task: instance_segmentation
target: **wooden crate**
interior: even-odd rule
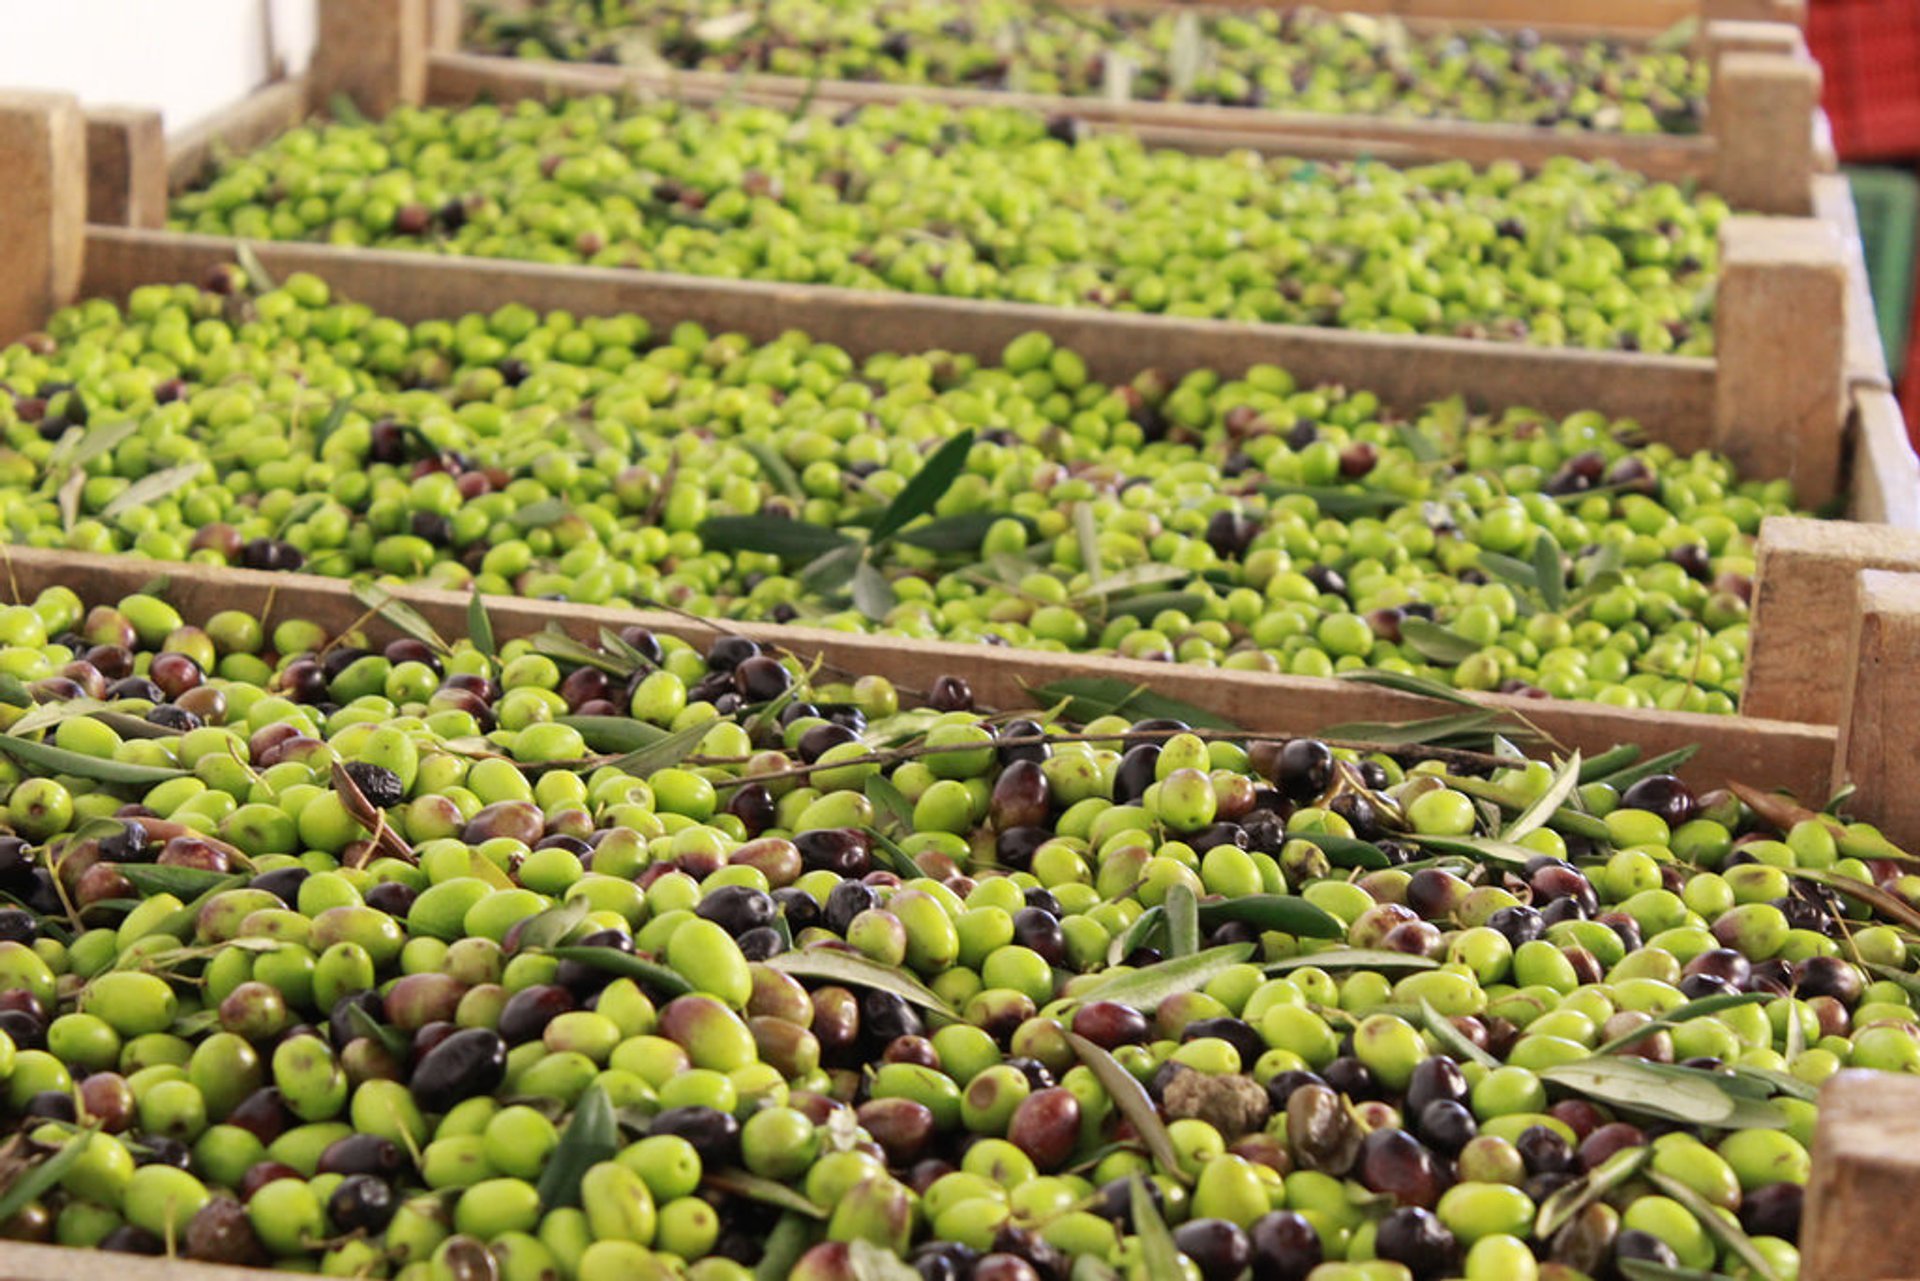
[[[1716,357],[1704,359],[1157,316],[601,268],[565,267],[287,242],[257,247],[266,262],[326,275],[361,300],[406,319],[494,305],[509,298],[586,313],[626,310],[682,316],[763,338],[795,325],[858,351],[909,344],[993,354],[1014,334],[1042,327],[1087,356],[1101,376],[1132,375],[1147,350],[1169,371],[1275,361],[1307,379],[1368,387],[1402,406],[1464,392],[1484,404],[1522,404],[1560,415],[1587,407],[1635,419],[1679,449],[1723,449],[1751,474],[1791,478],[1807,505],[1821,506],[1860,487],[1864,478],[1844,469],[1851,389],[1889,386],[1844,179],[1818,174],[1804,183],[1813,218],[1735,217],[1724,225]],[[149,188],[161,166],[176,190],[200,180],[215,149],[251,147],[296,123],[356,72],[320,67],[313,78],[272,84],[173,142],[164,164],[136,166]],[[197,279],[207,265],[234,253],[226,239],[165,232],[150,218],[142,226],[93,226],[86,235],[87,290],[102,295],[160,279]],[[433,76],[451,97],[600,91],[603,68],[434,55]],[[1350,144],[1326,137],[1288,140],[1151,122],[1126,125],[1154,144],[1200,149],[1250,144],[1275,153],[1343,154]],[[1890,493],[1914,486],[1911,468],[1895,467],[1882,478]],[[129,196],[117,202],[96,195],[92,203],[152,208],[153,198]],[[134,174],[132,164],[92,182]],[[1409,147],[1384,158],[1417,159]],[[0,339],[21,331],[0,323]]]
[[[500,99],[558,92],[636,92],[704,104],[729,99],[787,106],[809,99],[832,107],[908,100],[970,105],[1015,105],[1126,127],[1179,126],[1282,139],[1293,150],[1316,138],[1378,155],[1383,147],[1422,156],[1456,156],[1480,163],[1507,158],[1533,166],[1562,155],[1615,162],[1662,179],[1701,182],[1744,210],[1789,215],[1809,214],[1807,178],[1837,168],[1830,129],[1819,107],[1821,75],[1798,27],[1780,17],[1804,16],[1804,6],[1772,0],[1716,0],[1703,6],[1650,0],[1651,6],[1700,20],[1694,52],[1710,64],[1713,76],[1705,132],[1700,135],[1634,135],[1445,119],[1417,120],[1179,103],[1109,102],[1097,97],[1008,93],[983,89],[827,81],[772,75],[693,71],[646,72],[603,65],[506,58],[460,51],[456,5],[429,0],[322,0],[322,50],[337,32],[339,54],[316,57],[315,79],[348,93],[371,115],[400,102],[464,102],[482,96]],[[1523,13],[1557,18],[1543,28],[1550,36],[1573,39],[1622,34],[1606,17],[1607,3],[1567,5],[1548,0],[1361,0],[1321,7],[1398,15],[1415,27],[1526,25]],[[1218,7],[1136,1],[1128,9]],[[337,26],[329,27],[328,10],[342,13]]]
[[[1804,27],[1807,15],[1807,0],[1325,0],[1311,7],[1329,11],[1394,16],[1412,24],[1427,23],[1528,27],[1546,33],[1570,30],[1624,36],[1659,33],[1688,20],[1740,20],[1782,22]],[[1296,8],[1301,0],[1235,0],[1236,7]],[[1215,7],[1220,0],[1172,0],[1186,7]],[[1071,4],[1106,5],[1110,0],[1062,0]],[[460,6],[455,0],[448,11],[456,17]]]

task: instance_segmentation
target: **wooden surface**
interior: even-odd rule
[[[1802,1220],[1800,1276],[1810,1281],[1891,1281],[1920,1274],[1915,1258],[1912,1211],[1920,1190],[1920,1077],[1849,1070],[1832,1077],[1820,1091],[1821,1112],[1813,1149],[1814,1172]]]
[[[1113,381],[1152,367],[1175,375],[1206,367],[1232,373],[1264,360],[1284,365],[1304,380],[1370,388],[1392,404],[1412,407],[1464,391],[1477,405],[1525,405],[1558,415],[1588,407],[1636,419],[1680,450],[1708,445],[1715,363],[1700,359],[1583,351],[1432,337],[1406,337],[1294,326],[1237,323],[818,287],[289,243],[264,243],[253,248],[276,276],[300,269],[321,273],[346,295],[406,321],[453,316],[513,301],[595,315],[635,312],[653,318],[689,319],[765,341],[794,326],[855,353],[942,348],[995,358],[1013,337],[1041,327],[1085,357],[1094,376]],[[88,243],[86,288],[90,295],[118,297],[140,283],[201,279],[208,269],[233,257],[234,242],[219,238],[94,227]]]
[[[336,94],[345,94],[368,116],[381,117],[398,105],[420,103],[425,95],[427,57],[431,38],[429,0],[319,0],[316,41],[309,75],[314,106],[323,110]]]
[[[148,108],[108,106],[86,111],[87,222],[148,228],[164,227],[168,203],[167,149],[160,112]]]
[[[1856,209],[1848,179],[1839,175],[1822,175],[1815,177],[1812,190],[1814,217],[1835,227],[1840,236],[1847,267],[1848,289],[1845,303],[1846,366],[1849,383],[1852,387],[1890,390],[1893,385],[1874,307]]]
[[[10,337],[39,328],[52,310],[73,300],[82,274],[87,187],[84,119],[72,95],[0,91],[0,173],[5,173],[5,194],[0,199],[0,332]]]
[[[1858,574],[1863,570],[1920,571],[1920,532],[1799,518],[1771,518],[1762,523],[1752,615],[1752,646],[1741,709],[1744,714],[1825,724],[1838,724],[1846,707],[1848,637],[1843,620],[1849,615]]]
[[[1868,815],[1894,843],[1909,846],[1920,840],[1920,744],[1920,624],[1920,573],[1866,569],[1855,574],[1851,609],[1843,609],[1848,642],[1844,666],[1846,681],[1831,790],[1852,786],[1855,790],[1851,804],[1856,813]]]
[[[1852,520],[1892,525],[1902,529],[1920,529],[1920,465],[1900,407],[1890,392],[1858,388],[1852,393],[1853,409],[1849,422],[1848,515]]]
[[[218,154],[244,152],[258,147],[301,122],[307,114],[310,89],[305,76],[270,83],[168,140],[167,177],[169,192],[179,193],[203,181]]]
[[[1095,674],[1149,686],[1158,692],[1220,714],[1251,730],[1279,734],[1313,733],[1346,722],[1421,719],[1444,713],[1434,702],[1350,682],[947,642],[924,642],[771,624],[725,625],[847,673],[883,674],[907,690],[926,690],[939,674],[965,674],[980,704],[997,708],[1030,707],[1028,689],[1073,676]],[[1475,694],[1477,703],[1519,711],[1561,741],[1591,754],[1625,741],[1639,744],[1650,755],[1695,743],[1701,748],[1687,772],[1707,786],[1734,780],[1790,788],[1803,797],[1823,800],[1837,738],[1833,728],[1735,717],[1622,709],[1595,704]],[[301,616],[338,629],[366,614],[342,580],[16,548],[0,558],[0,599],[27,598],[51,583],[64,583],[87,599],[122,597],[162,574],[169,579],[168,596],[190,619],[221,609],[269,610],[276,619]],[[504,639],[558,624],[578,637],[593,638],[601,626],[637,624],[704,643],[715,628],[680,615],[498,597],[488,604],[497,635]],[[395,591],[449,637],[465,633],[468,594],[408,587]]]
[[[1791,479],[1800,505],[1816,510],[1840,491],[1842,432],[1835,429],[1846,413],[1845,334],[1847,289],[1846,259],[1837,228],[1815,219],[1741,217],[1728,219],[1721,231],[1721,268],[1715,319],[1716,349],[1715,443],[1746,474]]]
[[[1758,52],[1732,52],[1718,59],[1711,85],[1708,129],[1714,140],[1713,187],[1737,208],[1768,214],[1803,215],[1811,212],[1810,178],[1816,171],[1812,122],[1820,100],[1821,72],[1811,57]]]

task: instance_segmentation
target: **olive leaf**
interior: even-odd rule
[[[1456,665],[1481,650],[1480,644],[1445,627],[1426,619],[1411,615],[1400,619],[1400,632],[1403,645],[1431,661],[1448,666]]]
[[[662,740],[668,732],[646,721],[618,716],[569,715],[555,718],[557,722],[571,727],[580,732],[590,749],[596,752],[627,753],[636,752]]]
[[[797,503],[805,503],[806,495],[792,467],[771,443],[765,441],[741,439],[733,443],[755,460],[765,478],[779,493]]]
[[[1651,1160],[1653,1149],[1648,1144],[1621,1149],[1579,1178],[1555,1191],[1542,1201],[1536,1220],[1535,1233],[1540,1240],[1550,1239],[1586,1207],[1632,1179]]]
[[[561,960],[572,960],[621,977],[630,978],[669,997],[689,994],[694,990],[691,984],[675,970],[610,946],[588,945],[564,945],[547,948],[547,954]]]
[[[439,656],[451,655],[452,647],[418,611],[379,585],[369,582],[356,582],[350,589],[354,599],[397,630],[419,641]]]
[[[1229,922],[1245,923],[1262,930],[1277,931],[1302,937],[1329,938],[1343,937],[1346,931],[1341,922],[1329,913],[1300,897],[1280,894],[1256,894],[1199,903],[1197,911],[1198,924],[1208,930]]]
[[[1144,1086],[1104,1048],[1076,1033],[1068,1031],[1065,1039],[1084,1065],[1092,1072],[1115,1105],[1168,1174],[1184,1182],[1188,1182],[1179,1162],[1177,1149],[1157,1108]]]
[[[899,602],[892,586],[883,573],[864,557],[855,566],[851,582],[852,596],[855,606],[863,616],[874,622],[883,622]]]
[[[70,719],[87,716],[106,710],[109,704],[101,700],[82,697],[39,704],[8,727],[7,732],[16,736],[25,737],[56,726]]]
[[[934,519],[902,531],[892,541],[937,553],[958,553],[977,554],[988,532],[993,525],[1004,519],[1015,519],[1031,531],[1032,523],[1023,517],[1013,517],[1004,513],[981,512],[959,514]]]
[[[122,876],[143,896],[171,893],[185,898],[197,896],[217,887],[224,887],[233,875],[199,868],[129,862],[116,865]]]
[[[1579,783],[1581,755],[1576,749],[1558,768],[1545,791],[1504,829],[1501,835],[1503,841],[1516,842],[1542,827],[1555,816]]]
[[[812,1242],[812,1231],[807,1217],[791,1212],[782,1214],[765,1240],[762,1256],[754,1271],[755,1281],[786,1281],[798,1260]]]
[[[1476,562],[1476,567],[1486,574],[1529,593],[1537,593],[1540,588],[1539,576],[1533,563],[1498,553],[1482,550]]]
[[[1373,843],[1357,838],[1327,833],[1300,832],[1289,834],[1288,840],[1301,840],[1320,848],[1334,867],[1380,870],[1392,866],[1392,861],[1385,852]]]
[[[1538,851],[1496,838],[1439,836],[1411,833],[1405,838],[1415,844],[1437,852],[1520,867],[1538,856]]]
[[[317,451],[342,424],[353,407],[356,395],[350,394],[334,402],[327,415],[316,425],[314,446]]]
[[[864,1238],[857,1238],[847,1245],[851,1281],[920,1281],[920,1273],[890,1250]]]
[[[95,757],[34,740],[0,733],[0,752],[43,771],[74,776],[105,784],[147,787],[187,775],[185,771],[170,767],[142,765]]]
[[[1191,887],[1183,883],[1175,883],[1168,891],[1164,902],[1169,943],[1167,956],[1175,958],[1190,956],[1199,951],[1199,919],[1197,899]]]
[[[547,1210],[579,1204],[581,1180],[593,1165],[612,1159],[619,1147],[619,1133],[613,1107],[605,1089],[596,1081],[582,1094],[558,1143],[548,1157],[537,1186],[540,1205]]]
[[[700,525],[698,533],[703,545],[710,550],[734,552],[747,551],[774,555],[788,563],[810,561],[825,554],[859,546],[857,540],[837,530],[808,522],[767,514],[710,517]]]
[[[1102,560],[1098,540],[1098,532],[1091,504],[1085,501],[1074,504],[1072,518],[1076,541],[1084,571],[1093,582],[1098,583],[1103,577]]]
[[[1489,1069],[1494,1069],[1502,1066],[1497,1058],[1475,1044],[1448,1018],[1437,1010],[1428,999],[1423,998],[1420,1003],[1423,1020],[1428,1031],[1446,1050],[1457,1058],[1477,1063]]]
[[[721,717],[709,718],[668,733],[656,741],[603,764],[607,764],[627,774],[642,776],[678,765],[697,748]]]
[[[873,774],[866,779],[863,786],[864,793],[878,813],[883,813],[898,827],[910,833],[913,829],[913,807],[893,782],[880,774]]]
[[[1632,766],[1642,758],[1641,748],[1632,744],[1619,744],[1602,752],[1583,759],[1580,780],[1582,785],[1597,781],[1615,772]]]
[[[867,549],[857,542],[849,541],[817,556],[798,571],[799,581],[806,590],[821,595],[834,595],[847,587],[867,553]]]
[[[1273,977],[1301,968],[1342,969],[1438,969],[1441,963],[1431,958],[1412,954],[1371,949],[1337,948],[1285,958],[1264,965],[1264,972]]]
[[[1765,1002],[1773,998],[1765,992],[1748,993],[1722,993],[1687,1002],[1595,1047],[1594,1056],[1606,1055],[1664,1029],[1676,1027],[1695,1018],[1709,1016],[1733,1008]]]
[[[246,275],[249,287],[255,293],[269,292],[278,288],[278,283],[261,262],[251,244],[245,241],[235,243],[234,252],[236,263]],[[335,94],[329,109],[334,118],[343,122],[365,124],[366,119],[345,94]]]
[[[56,1152],[30,1169],[0,1195],[0,1222],[10,1221],[32,1202],[56,1186],[89,1148],[92,1139],[100,1125],[94,1122],[72,1133]]]
[[[1644,1173],[1649,1181],[1687,1209],[1728,1250],[1739,1257],[1759,1281],[1781,1281],[1770,1259],[1756,1247],[1735,1219],[1730,1221],[1716,1212],[1716,1207],[1690,1186],[1661,1171],[1650,1169]]]
[[[1130,1181],[1130,1192],[1133,1228],[1139,1241],[1147,1275],[1151,1277],[1173,1277],[1182,1275],[1182,1257],[1168,1228],[1149,1192],[1143,1176],[1135,1175]],[[1190,11],[1182,17],[1192,17]]]
[[[537,914],[520,927],[519,948],[529,950],[542,950],[561,944],[585,919],[590,909],[587,899],[583,896],[573,898]]]
[[[403,1030],[383,1023],[376,1019],[368,1009],[356,1002],[347,1005],[347,1018],[361,1037],[369,1038],[382,1047],[393,1060],[404,1068],[411,1054],[411,1037]]]
[[[1093,580],[1076,595],[1076,600],[1088,601],[1109,597],[1142,587],[1187,580],[1193,577],[1192,571],[1173,565],[1148,563],[1127,568],[1105,576],[1093,576]]]
[[[1549,611],[1557,613],[1564,609],[1566,602],[1566,587],[1559,546],[1550,535],[1543,533],[1536,537],[1531,554],[1531,560],[1540,594]]]
[[[1094,1254],[1082,1254],[1075,1256],[1066,1281],[1121,1281],[1121,1273],[1104,1259]]]
[[[1352,722],[1324,727],[1322,733],[1325,737],[1397,747],[1438,746],[1462,742],[1480,742],[1496,726],[1503,725],[1503,714],[1495,709],[1481,708],[1474,711],[1404,722]]]
[[[147,507],[162,500],[193,482],[205,468],[206,464],[196,460],[150,474],[128,486],[107,503],[100,513],[101,519],[110,521],[136,509]]]
[[[1818,870],[1785,868],[1789,876],[1822,885],[1865,905],[1884,918],[1898,923],[1911,930],[1920,931],[1920,912],[1901,898],[1875,885],[1844,875]]]
[[[1402,693],[1456,704],[1470,708],[1480,709],[1481,705],[1461,690],[1432,679],[1412,674],[1370,668],[1339,673],[1337,679],[1354,683],[1375,685]]]
[[[1205,608],[1210,598],[1200,592],[1166,592],[1147,594],[1110,603],[1106,612],[1113,617],[1136,617],[1146,621],[1165,610],[1187,614],[1193,614]]]
[[[657,668],[657,664],[617,633],[606,627],[601,627],[598,631],[599,644],[604,651],[617,657],[628,666],[630,673]]]
[[[1166,913],[1162,905],[1153,905],[1144,911],[1110,943],[1107,954],[1108,965],[1117,965],[1138,948],[1150,945],[1155,933],[1165,927]]]
[[[1206,949],[1187,956],[1173,958],[1130,972],[1112,974],[1080,990],[1073,998],[1078,1002],[1114,1001],[1143,1009],[1154,1009],[1167,997],[1202,987],[1224,972],[1250,959],[1256,949],[1252,943],[1240,943]]]
[[[827,1211],[784,1184],[737,1168],[728,1168],[707,1173],[702,1180],[704,1186],[817,1220],[827,1218]]]
[[[1223,717],[1186,703],[1154,693],[1145,686],[1118,679],[1101,677],[1071,677],[1027,690],[1043,706],[1065,704],[1062,714],[1067,720],[1082,724],[1106,715],[1119,715],[1133,720],[1162,718],[1180,720],[1190,725],[1221,730],[1235,730],[1241,727]]]
[[[1260,493],[1271,499],[1300,497],[1312,500],[1322,514],[1337,519],[1385,515],[1408,505],[1410,500],[1394,494],[1356,489],[1292,485],[1271,483],[1260,486]]]
[[[1583,778],[1583,782],[1601,782],[1621,791],[1644,778],[1659,774],[1675,772],[1693,758],[1700,750],[1698,744],[1689,744],[1640,762],[1630,763],[1611,772],[1592,778]]]
[[[516,528],[527,529],[551,526],[564,518],[572,512],[571,506],[564,498],[550,497],[526,505],[517,509],[509,519]]]
[[[884,510],[869,532],[869,544],[877,547],[919,517],[930,513],[964,468],[975,439],[974,433],[970,428],[950,438],[933,453]]]
[[[1662,1073],[1640,1059],[1610,1057],[1595,1057],[1549,1068],[1539,1074],[1542,1080],[1611,1106],[1684,1123],[1710,1125],[1727,1120],[1736,1111],[1735,1099],[1704,1073],[1683,1075]]]
[[[492,622],[477,582],[473,588],[468,607],[467,615],[469,638],[475,648],[493,664],[497,664],[498,652]]]
[[[860,954],[835,948],[809,948],[798,951],[777,954],[763,963],[770,968],[779,970],[795,978],[808,978],[861,986],[891,993],[910,1003],[949,1019],[958,1019],[958,1014],[947,1002],[904,968],[887,965]]]
[[[138,429],[139,423],[132,418],[109,422],[95,422],[83,431],[76,427],[64,434],[44,464],[44,471],[49,475],[67,468],[82,470],[93,461],[114,449],[131,437]]]
[[[534,652],[557,660],[595,668],[623,680],[629,679],[638,671],[638,667],[577,640],[560,629],[557,624],[550,624],[547,629],[534,634],[529,640]]]

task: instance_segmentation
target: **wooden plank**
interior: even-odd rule
[[[1533,169],[1561,156],[1612,161],[1666,182],[1711,181],[1715,144],[1705,137],[1628,135],[1442,120],[1397,120],[1366,116],[1259,110],[1202,104],[1111,103],[1099,98],[1007,93],[998,91],[837,81],[810,82],[804,78],[691,71],[653,72],[612,66],[437,53],[429,58],[427,101],[442,105],[624,93],[708,105],[726,100],[790,107],[809,100],[822,109],[874,103],[933,102],[957,107],[1000,106],[1071,115],[1090,122],[1124,125],[1155,142],[1155,130],[1225,130],[1253,138],[1275,136],[1261,150],[1285,151],[1313,138],[1400,148],[1422,156],[1460,158],[1480,166],[1507,159]]]
[[[170,192],[178,193],[203,181],[219,154],[255,149],[299,123],[306,115],[310,89],[304,76],[266,84],[236,103],[168,139],[167,181]]]
[[[464,35],[465,11],[465,0],[429,0],[428,30],[428,49],[434,52],[458,52]]]
[[[1140,684],[1266,733],[1311,733],[1346,722],[1421,719],[1441,712],[1431,701],[1343,681],[946,642],[904,642],[899,638],[769,624],[727,624],[732,629],[846,672],[883,674],[906,690],[926,690],[940,674],[964,674],[981,704],[998,708],[1030,707],[1029,689],[1074,676],[1098,675]],[[1639,710],[1491,694],[1471,696],[1486,706],[1515,710],[1570,747],[1593,753],[1623,742],[1638,743],[1649,755],[1693,744],[1701,746],[1689,773],[1711,786],[1731,779],[1789,788],[1808,798],[1822,791],[1831,772],[1836,733],[1829,727],[1734,717]],[[117,599],[162,573],[169,579],[168,598],[190,618],[232,607],[257,612],[271,604],[278,618],[302,615],[331,628],[346,627],[366,613],[341,580],[139,560],[133,558],[15,548],[0,561],[0,596],[24,600],[51,583],[64,583],[87,599]],[[677,614],[493,597],[488,606],[498,636],[525,635],[556,623],[578,637],[593,638],[601,626],[637,624],[694,641],[711,640],[715,627]],[[399,594],[447,636],[465,634],[467,593],[404,587]]]
[[[166,144],[161,114],[154,109],[111,106],[89,109],[86,114],[86,141],[88,196],[87,221],[95,223],[148,228],[164,227],[168,197]]]
[[[1854,409],[1850,419],[1850,450],[1848,512],[1852,520],[1894,526],[1904,529],[1920,529],[1920,466],[1900,408],[1890,392],[1857,388],[1853,394]]]
[[[1820,66],[1809,57],[1764,53],[1734,52],[1719,58],[1710,90],[1708,128],[1714,139],[1713,187],[1737,208],[1772,214],[1803,215],[1811,212],[1810,176],[1814,171],[1814,117],[1821,94]]]
[[[1815,510],[1835,496],[1841,477],[1842,432],[1834,430],[1845,414],[1845,335],[1846,263],[1837,228],[1815,219],[1735,217],[1722,224],[1721,277],[1717,285],[1715,443],[1746,474],[1791,479],[1800,504]]]
[[[1808,1188],[1800,1235],[1801,1275],[1812,1281],[1888,1281],[1915,1274],[1911,1234],[1905,1230],[1920,1183],[1920,1077],[1849,1069],[1836,1074],[1822,1086],[1813,1150],[1813,1175]]]
[[[1893,385],[1877,321],[1855,204],[1846,178],[1836,175],[1816,175],[1812,189],[1815,217],[1834,226],[1840,235],[1848,274],[1845,329],[1846,363],[1849,382],[1852,387],[1891,390]]]
[[[323,109],[336,95],[345,94],[365,114],[378,118],[400,105],[420,103],[424,99],[430,38],[429,0],[319,0],[317,34],[310,75],[314,107]]]
[[[1082,355],[1097,378],[1127,379],[1148,365],[1177,376],[1204,367],[1232,374],[1260,361],[1282,364],[1304,380],[1368,387],[1394,405],[1415,406],[1463,392],[1485,406],[1523,405],[1558,415],[1589,407],[1636,419],[1680,451],[1707,446],[1715,364],[1700,359],[1558,349],[1434,337],[1406,337],[1294,326],[1249,324],[724,279],[274,242],[252,247],[275,275],[303,269],[323,275],[344,294],[403,320],[454,316],[516,300],[541,309],[563,308],[582,315],[639,314],[690,320],[764,341],[793,326],[861,355],[878,351],[945,349],[994,358],[1014,336],[1042,327]],[[233,242],[220,238],[95,227],[89,240],[86,289],[90,296],[121,297],[139,283],[200,279],[209,268],[233,258]]]
[[[1761,527],[1751,622],[1752,640],[1741,710],[1746,715],[1837,725],[1846,710],[1847,636],[1837,621],[1848,612],[1858,574],[1864,570],[1920,571],[1920,532],[1800,518],[1769,518]]]
[[[1855,812],[1872,815],[1875,823],[1895,844],[1910,845],[1920,838],[1920,789],[1913,784],[1920,775],[1920,736],[1914,732],[1920,721],[1920,626],[1920,573],[1865,569],[1854,576],[1853,606],[1843,618],[1848,645],[1843,661],[1846,683],[1831,789],[1853,786]]]
[[[4,246],[5,266],[0,272],[0,332],[13,337],[40,327],[53,310],[74,300],[82,275],[87,194],[85,122],[74,96],[54,93],[0,92],[0,172],[6,173],[7,197],[0,200],[0,246]]]

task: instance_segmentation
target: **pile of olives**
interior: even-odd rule
[[[1083,134],[1074,121],[1009,109],[956,110],[929,104],[865,107],[840,117],[745,106],[702,108],[595,96],[545,103],[398,110],[382,122],[315,122],[217,166],[204,187],[175,199],[172,227],[246,239],[301,240],[1156,314],[1680,354],[1710,353],[1717,231],[1726,202],[1602,164],[1556,159],[1534,176],[1507,162],[1477,170],[1462,161],[1401,168],[1374,161],[1323,163],[1245,153],[1206,155],[1151,149],[1126,133]]]
[[[1458,685],[1696,711],[1733,711],[1744,667],[1755,535],[1763,517],[1792,510],[1785,483],[1741,480],[1713,454],[1682,456],[1599,414],[1475,413],[1456,398],[1405,415],[1362,388],[1305,386],[1278,366],[1105,384],[1042,333],[1017,338],[994,363],[944,351],[854,357],[795,331],[763,345],[687,323],[658,331],[643,318],[539,314],[523,306],[410,326],[332,297],[324,281],[304,275],[256,292],[237,269],[222,269],[208,287],[143,286],[121,308],[99,299],[68,310],[0,355],[0,515],[7,540],[27,545],[398,581],[594,603],[659,603],[703,614],[1320,676],[1371,666]],[[864,537],[942,445],[969,434],[964,462],[926,513],[870,555],[880,591],[850,594],[809,574],[823,538]]]
[[[0,1111],[13,1133],[0,1172],[6,1238],[404,1281],[908,1275],[935,1280],[1600,1281],[1634,1261],[1791,1281],[1818,1084],[1842,1066],[1920,1071],[1908,938],[1859,900],[1874,891],[1920,900],[1911,860],[1873,831],[1751,792],[1696,788],[1625,751],[1550,762],[1474,751],[1377,753],[1310,738],[1264,739],[1107,715],[1075,729],[1046,713],[982,709],[957,673],[905,701],[885,679],[819,680],[792,657],[726,633],[703,646],[629,626],[592,647],[554,634],[447,642],[413,627],[387,641],[229,609],[192,623],[154,594],[87,603],[62,587],[1,610]]]
[[[1168,11],[994,0],[783,0],[749,7],[726,0],[537,0],[478,6],[467,40],[479,51],[518,56],[844,80],[1106,97],[1118,92],[1138,100],[1199,102],[1288,111],[1454,119],[1633,133],[1696,133],[1704,116],[1708,68],[1683,50],[1596,40],[1573,46],[1544,41],[1533,30],[1414,30],[1395,19],[1277,7],[1232,11],[1211,8],[1183,16]],[[1110,65],[1128,68],[1124,91],[1117,88]]]

